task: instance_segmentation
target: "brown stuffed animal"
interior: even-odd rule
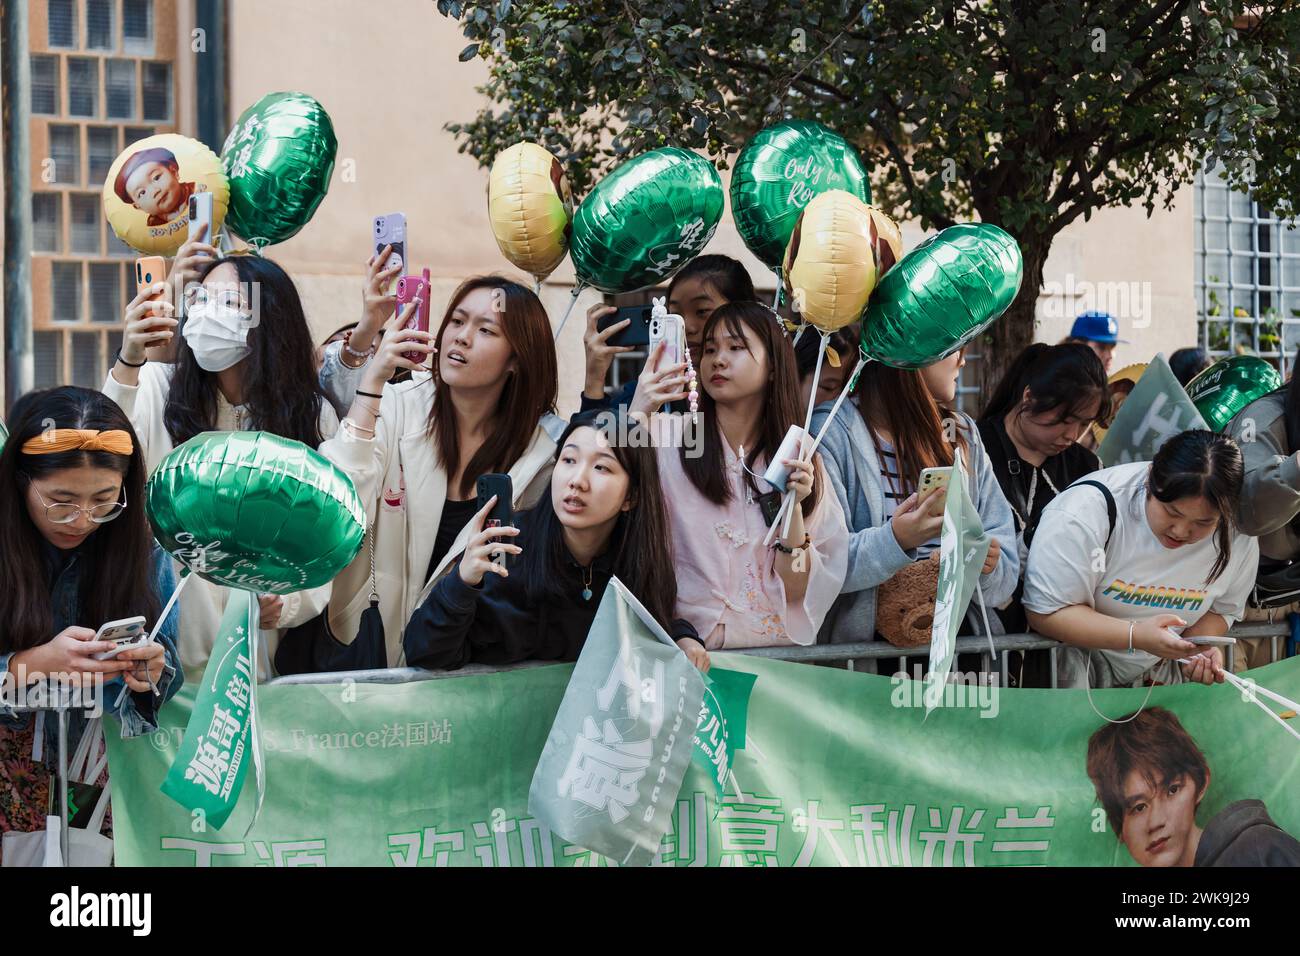
[[[938,552],[930,559],[915,561],[878,587],[875,625],[878,633],[894,646],[909,648],[930,644],[934,609],[936,599],[939,568]]]

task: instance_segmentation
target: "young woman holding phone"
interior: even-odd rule
[[[367,548],[335,580],[328,618],[332,633],[345,644],[354,638],[373,589],[378,595],[391,667],[404,662],[402,631],[435,582],[463,549],[477,508],[475,490],[479,475],[506,472],[511,476],[516,508],[530,507],[545,493],[556,445],[565,423],[553,414],[557,391],[557,365],[549,318],[535,293],[499,275],[467,279],[453,294],[436,334],[402,327],[406,310],[392,321],[374,358],[370,360],[340,433],[320,450],[350,475],[365,506],[375,559],[373,576]],[[411,380],[397,385],[388,384],[395,369],[411,369]],[[426,366],[430,354],[437,354],[431,372]]]
[[[678,582],[678,614],[695,626],[707,649],[812,643],[844,579],[846,536],[844,517],[835,498],[825,492],[820,455],[808,463],[793,457],[781,460],[796,501],[788,528],[781,528],[770,546],[764,543],[772,520],[765,512],[764,501],[779,501],[780,495],[761,477],[776,455],[790,427],[803,421],[793,350],[769,307],[752,302],[730,302],[714,310],[702,327],[698,428],[688,427],[689,414],[658,414],[652,422],[672,528]],[[649,357],[630,410],[633,415],[656,413],[663,402],[687,397],[683,365],[661,367],[662,347]]]
[[[134,424],[147,469],[152,470],[175,447],[205,431],[265,431],[315,447],[337,430],[337,417],[318,384],[312,339],[298,293],[290,277],[273,261],[255,255],[235,255],[209,262],[186,291],[186,316],[178,337],[173,305],[148,299],[157,287],[145,288],[127,307],[122,345],[102,391],[122,408]],[[196,676],[206,664],[230,590],[198,578],[188,583],[181,599],[181,653],[186,670]],[[283,629],[308,621],[323,610],[329,598],[329,585],[286,595],[259,595],[266,658],[259,665],[263,677],[270,675],[270,661]],[[146,349],[153,341],[176,342],[175,365],[148,361]]]
[[[140,615],[151,630],[176,586],[170,559],[154,544],[142,503],[146,469],[133,428],[122,410],[100,393],[81,388],[66,387],[29,393],[15,403],[9,418],[10,435],[0,455],[0,599],[0,795],[0,830],[34,830],[43,827],[51,772],[31,755],[36,744],[34,717],[13,711],[19,692],[47,674],[81,682],[103,680],[103,705],[119,720],[122,737],[156,730],[158,708],[178,690],[183,680],[175,642],[178,615],[173,611],[159,630],[156,641],[99,661],[94,656],[113,649],[111,642],[94,640],[99,626]],[[58,759],[54,721],[46,721],[41,745],[47,761]],[[68,745],[74,749],[88,725],[82,712],[73,711]]]
[[[495,498],[473,517],[465,550],[454,569],[440,578],[406,627],[404,641],[407,663],[432,668],[454,668],[473,663],[500,665],[528,659],[574,661],[581,651],[610,578],[615,575],[702,670],[708,668],[708,656],[690,624],[673,618],[677,588],[667,511],[660,485],[655,452],[648,442],[620,442],[635,426],[605,417],[605,413],[586,412],[575,417],[560,438],[549,490],[533,508],[517,513],[514,527],[483,528]],[[506,562],[492,560],[495,553],[507,554]]]

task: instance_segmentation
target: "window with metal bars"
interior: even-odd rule
[[[116,46],[114,31],[114,0],[86,0],[86,45],[89,50],[113,50]]]
[[[1244,193],[1229,190],[1221,173],[1199,174],[1193,190],[1195,291],[1200,343],[1214,358],[1246,352],[1274,361],[1285,374],[1300,342],[1300,231],[1289,227]]]
[[[64,384],[63,367],[63,331],[36,330],[33,334],[34,374],[34,387],[38,389],[48,388]]]
[[[80,153],[80,127],[74,125],[52,124],[48,126],[50,158],[53,162],[53,178],[49,181],[63,185],[79,185],[81,172]]]
[[[58,253],[62,251],[62,194],[57,192],[33,192],[32,197],[33,237],[33,251]]]
[[[122,322],[122,266],[118,263],[91,262],[89,266],[89,304],[90,320],[95,323],[116,324]]]
[[[122,12],[123,20],[123,47],[125,52],[152,56],[154,50],[153,8],[152,0],[123,0]]]
[[[136,119],[136,61],[130,60],[109,59],[105,61],[105,82],[106,116],[111,119]]]
[[[87,131],[87,168],[88,183],[92,185],[102,184],[106,178],[110,168],[119,151],[118,140],[118,129],[114,127],[102,127],[88,126]]]
[[[47,45],[53,48],[75,48],[77,44],[76,0],[47,0]]]
[[[79,322],[83,320],[81,308],[82,300],[82,262],[52,262],[52,320],[56,322]]]
[[[59,89],[59,65],[57,56],[34,54],[30,58],[31,84],[31,110],[33,114],[56,115],[61,112]]]
[[[98,254],[100,250],[100,211],[102,199],[98,193],[71,193],[70,198],[70,248],[73,253],[81,253]]]
[[[68,115],[79,117],[96,117],[98,113],[99,91],[99,60],[94,58],[78,57],[67,57],[68,92]]]
[[[143,77],[142,82],[142,117],[146,120],[166,122],[170,121],[172,114],[172,69],[170,63],[142,62]]]

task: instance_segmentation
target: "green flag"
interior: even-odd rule
[[[258,623],[258,605],[254,591],[232,591],[221,621],[216,642],[204,673],[178,755],[162,784],[162,791],[190,811],[203,811],[205,824],[220,830],[232,812],[239,798],[250,757],[260,762],[253,722],[255,702],[254,646]],[[259,805],[262,788],[259,768]]]
[[[1114,418],[1097,452],[1104,468],[1139,461],[1150,461],[1166,440],[1183,431],[1208,427],[1188,395],[1176,378],[1163,354],[1156,354]]]
[[[564,839],[609,858],[624,866],[650,863],[670,826],[677,795],[691,758],[704,687],[700,674],[622,583],[612,577],[593,622],[533,776],[528,803],[530,813]]]
[[[695,763],[707,773],[715,785],[715,796],[721,800],[736,751],[744,749],[745,743],[749,699],[756,676],[715,666],[703,676],[705,687],[695,738],[693,758]]]
[[[979,514],[967,491],[967,475],[959,446],[955,451],[952,475],[948,485],[942,528],[939,575],[933,621],[925,699],[927,716],[941,700],[954,655],[956,633],[973,596],[990,544],[983,530]]]

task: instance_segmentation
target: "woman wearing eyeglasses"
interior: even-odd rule
[[[158,708],[183,682],[175,642],[177,615],[172,611],[152,644],[120,651],[115,657],[97,661],[94,655],[113,649],[110,642],[93,640],[101,624],[141,615],[151,630],[176,585],[171,560],[154,544],[142,505],[146,469],[133,428],[120,408],[96,391],[66,387],[28,394],[15,403],[9,420],[10,434],[0,455],[0,647],[0,831],[41,829],[46,811],[51,766],[58,756],[54,720],[48,720],[38,749],[35,718],[14,709],[44,675],[72,675],[63,681],[102,682],[102,706],[120,720],[122,737],[156,730]],[[68,743],[74,750],[86,728],[86,717],[74,710]]]
[[[263,430],[316,448],[338,430],[338,417],[319,386],[313,341],[296,288],[288,275],[275,263],[259,256],[235,255],[209,262],[186,291],[185,321],[177,341],[175,365],[147,361],[146,348],[172,342],[178,325],[172,303],[148,299],[167,290],[163,283],[144,289],[126,308],[123,342],[103,390],[127,412],[138,433],[147,468],[151,470],[175,447],[204,431]],[[229,590],[202,580],[189,583],[181,600],[181,654],[187,672],[202,672],[211,650]],[[283,629],[302,624],[319,614],[329,602],[329,585],[281,596],[259,595],[265,657],[258,668],[266,677]]]

